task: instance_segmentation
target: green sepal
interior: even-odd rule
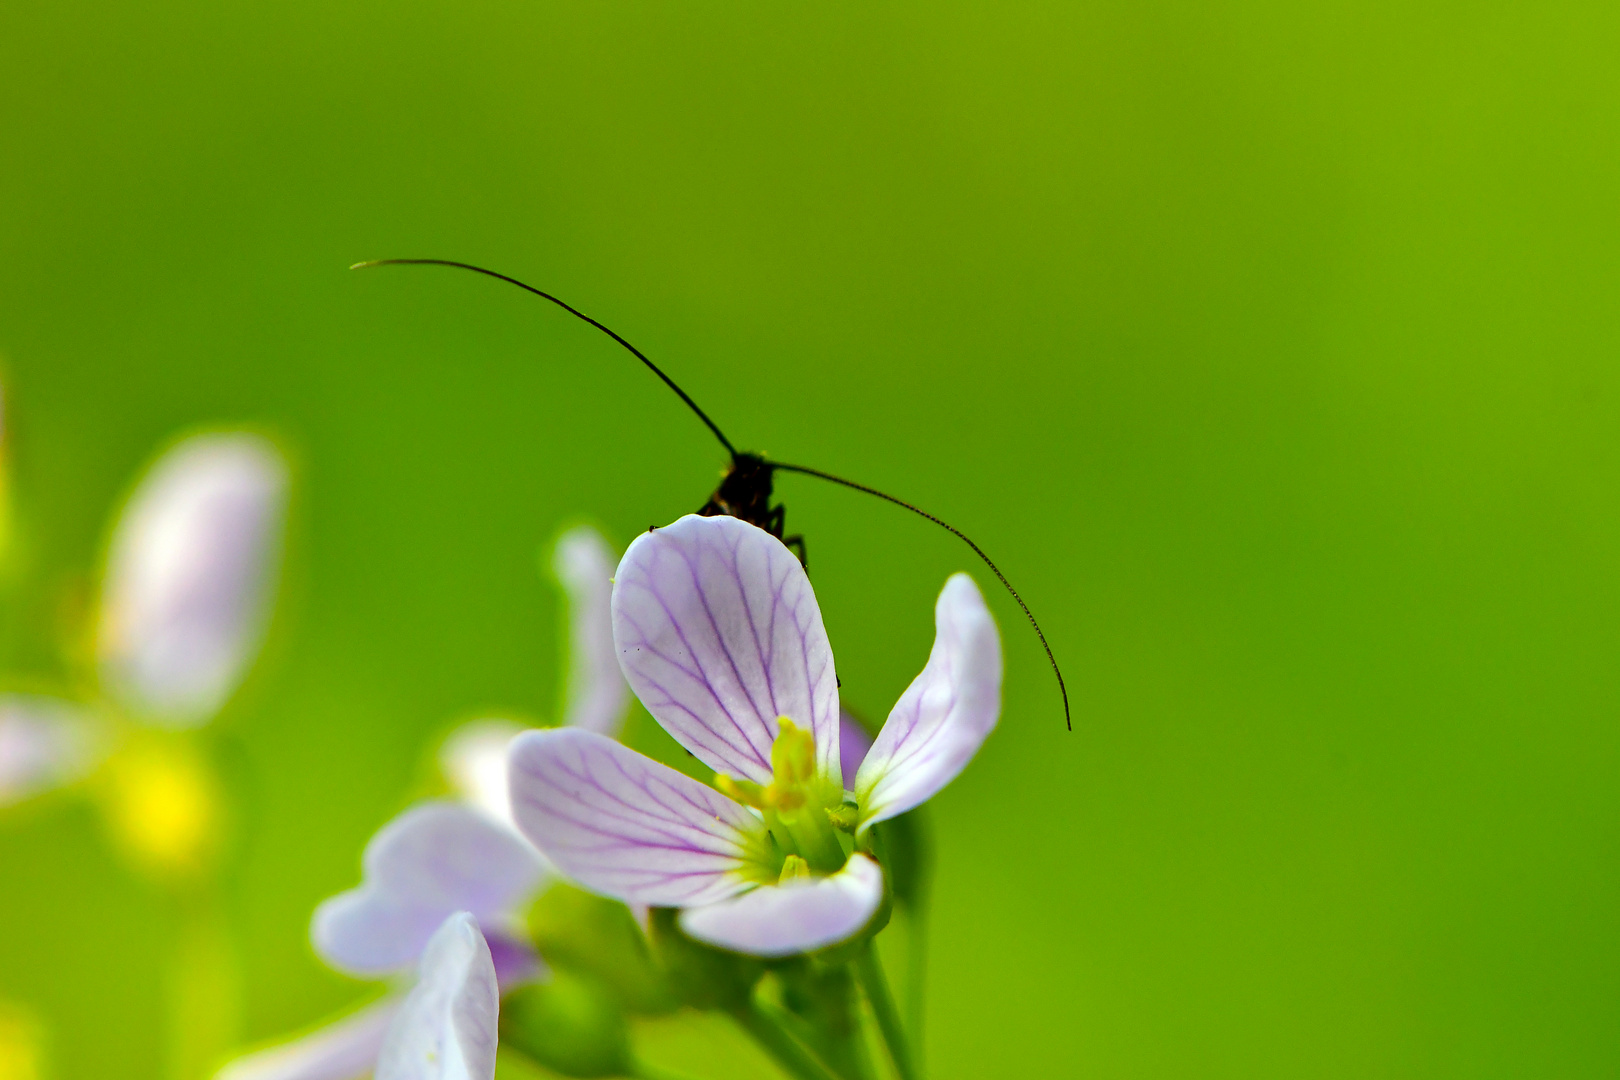
[[[677,923],[678,910],[670,908],[651,908],[649,915],[649,939],[652,952],[677,1000],[682,1004],[701,1009],[719,1008],[732,1009],[745,1004],[764,969],[760,960],[715,948],[692,939],[682,932]]]
[[[621,1076],[629,1071],[633,1062],[626,1018],[613,991],[590,976],[555,968],[549,981],[525,985],[506,995],[501,1003],[499,1026],[501,1041],[541,1065],[564,1076],[582,1078]]]
[[[651,955],[646,937],[625,904],[558,882],[543,892],[530,907],[527,919],[532,940],[549,965],[589,975],[613,992],[624,1009],[634,1014],[653,1015],[671,1012],[678,1003],[662,971]]]

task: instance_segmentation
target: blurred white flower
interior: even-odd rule
[[[593,529],[581,526],[564,533],[557,541],[553,556],[553,571],[567,598],[569,617],[569,668],[562,724],[616,737],[623,722],[630,698],[613,641],[611,610],[612,579],[617,559],[605,540]]]
[[[152,467],[130,498],[113,535],[104,577],[97,647],[104,687],[134,714],[152,724],[177,728],[198,726],[212,718],[239,683],[263,636],[275,582],[288,478],[282,458],[267,439],[243,432],[193,436],[173,448]]]
[[[93,706],[26,694],[0,697],[0,806],[73,781],[106,761],[108,782],[101,792],[114,837],[140,864],[166,872],[193,872],[202,866],[217,837],[217,801],[210,772],[192,747],[143,727],[170,730],[196,727],[212,719],[242,680],[263,636],[274,594],[289,471],[271,441],[245,432],[216,432],[185,438],[159,457],[138,482],[113,528],[96,623],[99,686]]]
[[[38,793],[73,782],[89,772],[105,751],[105,735],[81,708],[56,699],[27,695],[0,696],[0,806],[17,802]]]
[[[410,807],[381,828],[366,845],[361,886],[323,901],[312,918],[311,939],[317,954],[332,968],[361,977],[399,977],[420,962],[424,972],[435,966],[432,942],[459,916],[470,921],[500,986],[509,987],[545,974],[545,968],[524,935],[518,914],[551,879],[549,865],[513,823],[508,788],[508,747],[525,728],[509,720],[488,717],[461,725],[443,742],[439,765],[462,801],[430,801]],[[614,554],[598,533],[582,526],[560,536],[552,565],[568,602],[568,683],[562,723],[606,734],[619,730],[630,696],[614,652],[610,606]],[[398,1077],[462,1077],[466,1073],[397,1071],[422,1060],[409,1054],[379,1063],[386,1018],[410,1010],[415,999],[397,990],[375,1004],[293,1042],[241,1058],[216,1075],[215,1080],[347,1080],[376,1066],[378,1078],[391,1068]]]

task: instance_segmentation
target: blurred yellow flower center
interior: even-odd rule
[[[188,873],[201,869],[216,844],[219,813],[214,781],[192,748],[179,742],[157,741],[131,744],[108,763],[107,812],[114,836],[126,852],[150,869],[170,873]]]

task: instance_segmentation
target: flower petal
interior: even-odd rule
[[[370,1075],[376,1065],[379,1053],[390,1023],[401,1004],[401,996],[391,995],[344,1018],[293,1041],[241,1057],[231,1062],[215,1074],[214,1080],[349,1080]]]
[[[179,444],[156,462],[139,484],[120,517],[110,549],[101,604],[98,649],[105,683],[133,712],[164,726],[189,727],[208,721],[235,688],[261,639],[272,590],[287,484],[287,467],[272,444],[259,436],[238,433],[195,436]]]
[[[998,630],[975,583],[965,574],[958,573],[949,578],[936,603],[936,639],[926,666],[900,697],[860,768],[854,787],[862,813],[862,827],[904,812],[933,796],[960,773],[996,724],[1000,710],[1002,662]]]
[[[755,815],[705,785],[595,733],[573,728],[533,730],[518,737],[511,747],[511,786],[514,814],[520,830],[563,872],[588,888],[629,903],[670,906],[712,902],[737,893],[749,884],[741,872],[764,841],[764,825]]]
[[[364,880],[361,887],[328,899],[316,909],[310,933],[316,950],[333,968],[357,975],[377,975],[403,968],[416,961],[427,941],[448,914],[465,909],[496,929],[538,888],[544,873],[540,857],[518,836],[467,805],[437,802],[413,806],[379,831],[368,844],[363,858]]]
[[[0,807],[80,778],[94,766],[104,752],[104,735],[85,712],[65,701],[28,695],[0,695]]]
[[[842,775],[846,782],[852,781],[858,774],[859,768],[872,744],[872,737],[864,725],[847,710],[840,708],[840,755]]]
[[[825,878],[800,878],[761,887],[731,899],[683,911],[678,919],[681,929],[691,937],[717,947],[757,956],[774,957],[805,952],[842,942],[858,933],[871,919],[882,901],[882,871],[871,858],[856,852],[840,872]]]
[[[833,658],[814,593],[800,563],[779,539],[737,518],[688,515],[672,525],[641,535],[629,548],[617,571],[612,601],[614,636],[625,675],[639,699],[672,736],[712,769],[763,784],[771,780],[770,752],[783,715],[814,733],[819,769],[838,782],[838,691]]]
[[[472,914],[463,911],[449,917],[430,939],[423,954],[419,978],[391,1023],[378,1060],[374,1080],[493,1080],[496,1062],[499,991],[489,950]]]
[[[612,583],[615,563],[612,551],[596,530],[580,526],[559,537],[553,554],[553,569],[569,600],[569,671],[562,723],[611,736],[617,735],[625,715],[630,695],[614,648],[611,609]]]

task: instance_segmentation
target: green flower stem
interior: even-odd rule
[[[907,1040],[874,947],[869,941],[853,962],[857,977],[870,1004],[896,1073],[901,1080],[919,1080],[919,1074],[914,1065]]]
[[[751,1001],[732,1008],[731,1014],[739,1024],[789,1075],[800,1080],[839,1080],[839,1078],[799,1043],[777,1019],[755,1002]]]
[[[920,903],[906,909],[907,933],[906,996],[907,1029],[911,1040],[911,1049],[915,1066],[920,1073],[922,1069],[923,1036],[926,1011],[925,998],[927,974],[928,926],[926,906]]]
[[[856,1028],[839,1034],[833,1031],[827,1031],[818,1036],[809,1024],[791,1012],[761,1003],[758,1008],[811,1051],[836,1075],[844,1080],[872,1080],[872,1073]]]

